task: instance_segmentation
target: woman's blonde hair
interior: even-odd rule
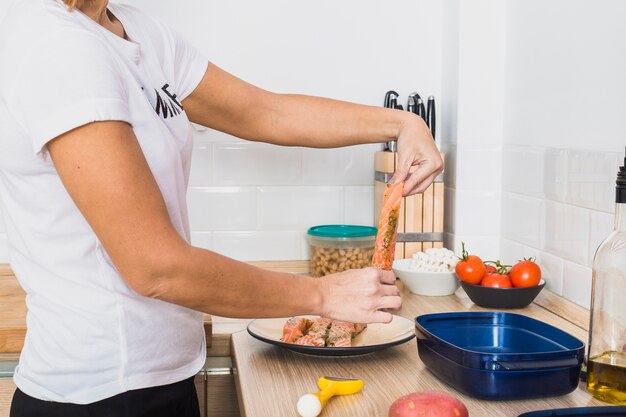
[[[67,5],[69,9],[79,8],[83,6],[84,0],[63,0],[66,5]]]

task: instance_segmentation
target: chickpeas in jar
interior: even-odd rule
[[[351,269],[357,269],[370,266],[372,261],[377,229],[369,226],[345,225],[324,225],[310,228],[307,233],[310,246],[311,272],[312,277],[321,277],[326,275]]]

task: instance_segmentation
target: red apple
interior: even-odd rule
[[[469,417],[467,409],[461,401],[454,397],[446,393],[437,391],[424,391],[420,392],[414,392],[399,398],[392,404],[389,410],[388,417]]]

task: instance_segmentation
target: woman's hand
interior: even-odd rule
[[[404,122],[401,126],[397,138],[398,164],[394,175],[390,182],[392,184],[398,181],[405,181],[403,196],[424,192],[441,171],[443,170],[444,164],[430,131],[424,122],[423,119],[411,113],[405,112],[407,116]],[[411,173],[410,168],[417,165],[417,168]]]
[[[395,310],[400,309],[402,302],[393,272],[380,270],[372,267],[351,270],[329,275],[319,279],[322,286],[323,299],[321,316],[346,321],[364,323],[380,322],[387,323],[392,320],[392,314],[382,310],[387,309]]]

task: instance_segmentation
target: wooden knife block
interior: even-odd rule
[[[403,198],[398,226],[398,241],[395,254],[395,259],[410,258],[414,253],[434,247],[443,247],[444,218],[444,189],[443,176],[441,173],[425,192]],[[375,225],[379,224],[383,195],[386,188],[386,183],[391,177],[395,171],[397,163],[397,153],[386,151],[380,151],[375,154],[375,197],[374,211]]]

